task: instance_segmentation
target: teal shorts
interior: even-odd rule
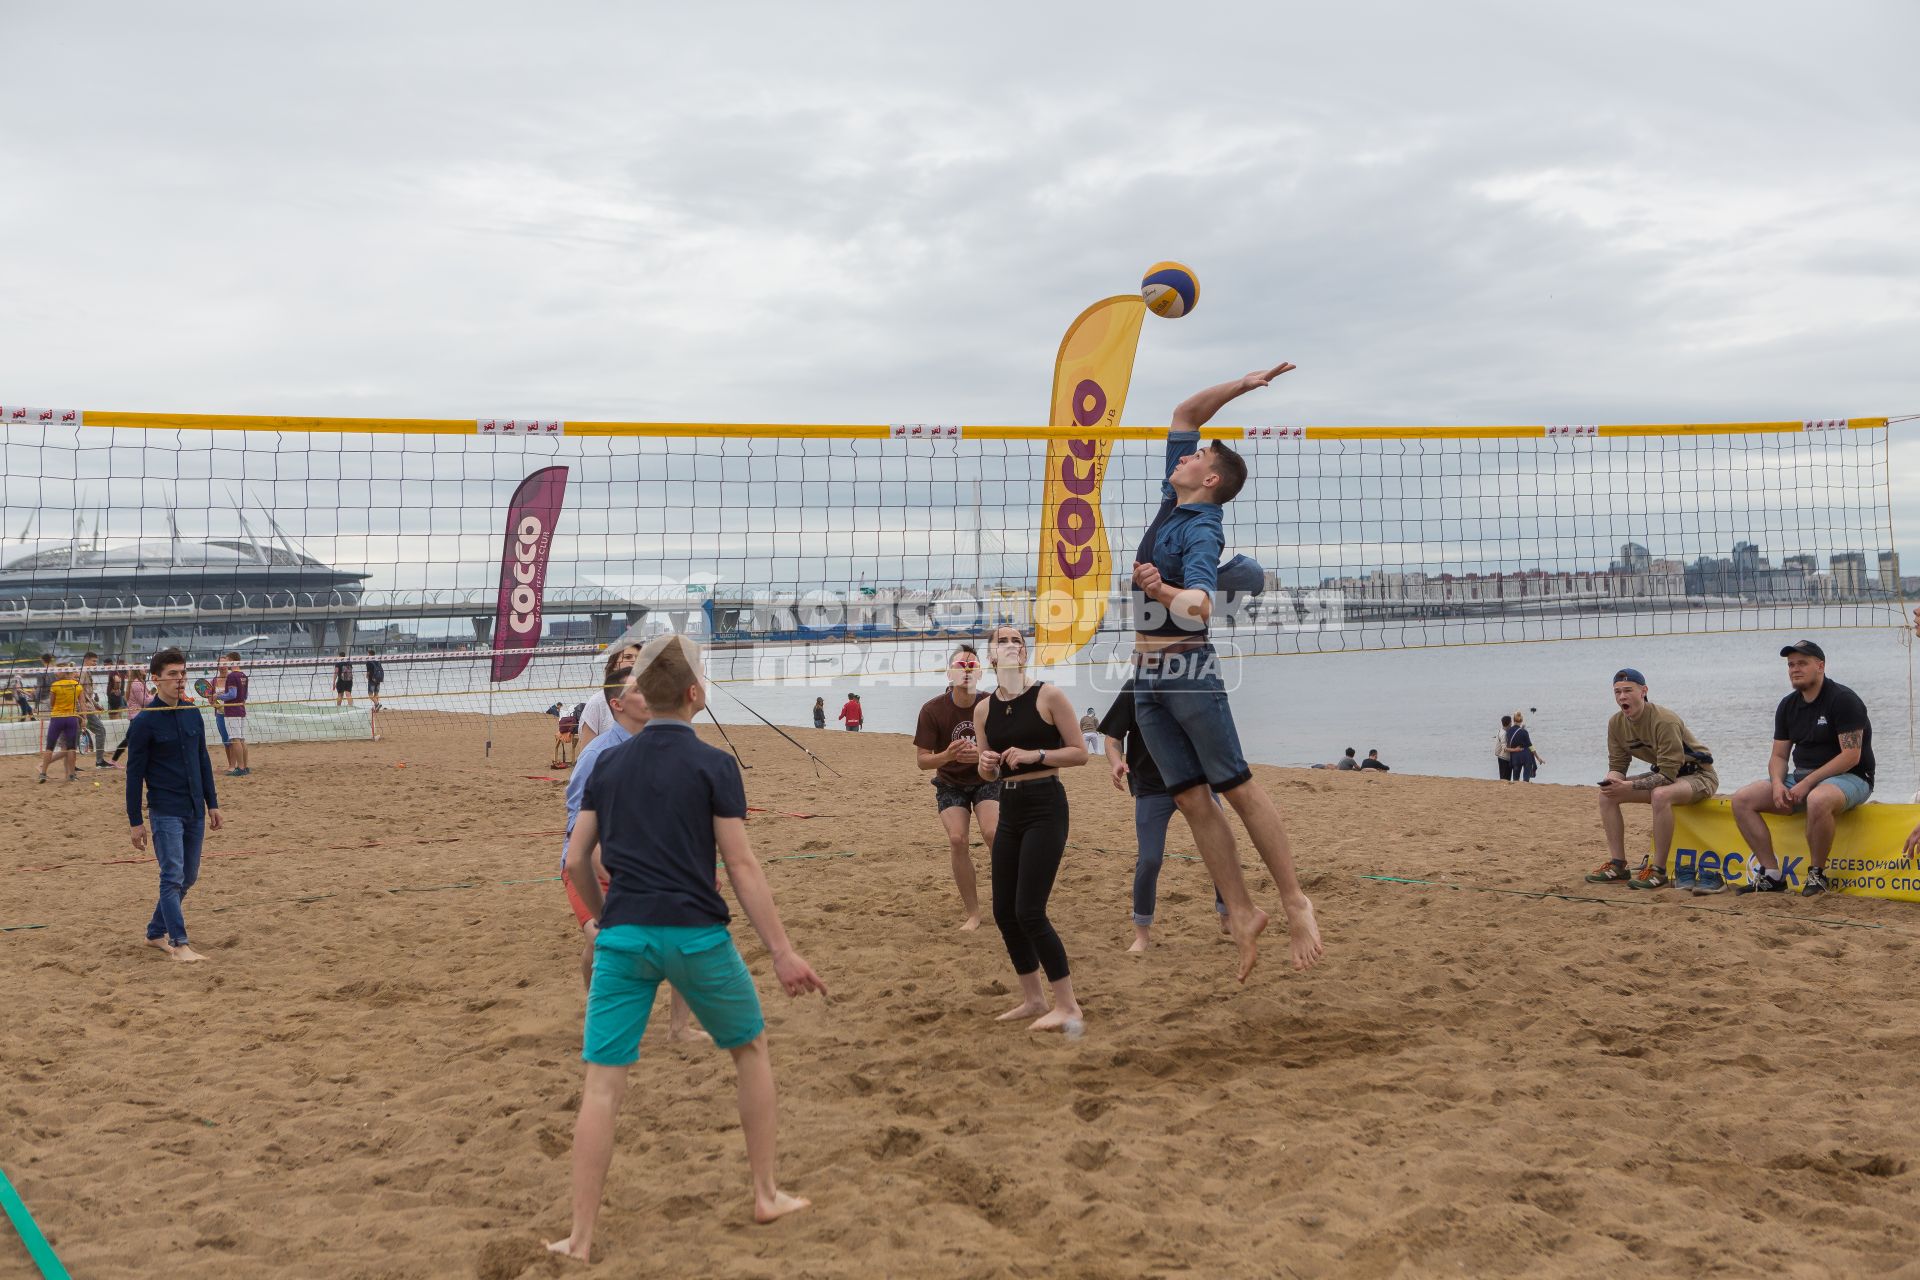
[[[1841,812],[1850,810],[1866,802],[1871,795],[1872,787],[1862,778],[1850,772],[1827,777],[1818,785],[1835,787],[1843,795],[1845,802]],[[1787,775],[1786,782],[1789,787],[1796,785],[1807,774],[1800,771],[1792,771]],[[1794,810],[1798,812],[1805,810],[1805,802]]]
[[[593,972],[586,1010],[583,1058],[587,1063],[622,1067],[634,1063],[661,983],[666,982],[681,993],[693,1014],[719,1047],[730,1050],[750,1043],[764,1031],[764,1020],[754,983],[725,925],[685,926],[617,925],[600,931],[596,939]]]

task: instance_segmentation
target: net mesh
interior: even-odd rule
[[[600,647],[620,637],[684,629],[715,646],[709,674],[724,682],[901,677],[941,668],[951,638],[1002,620],[1030,623],[1044,518],[1046,438],[840,439],[831,434],[538,435],[510,440],[448,433],[147,429],[26,423],[5,430],[0,545],[0,644],[28,704],[44,714],[40,654],[138,663],[168,644],[183,648],[197,677],[234,649],[250,674],[253,741],[365,736],[375,731],[366,664],[377,662],[379,712],[569,712],[598,681]],[[1634,635],[1897,624],[1904,596],[1889,518],[1887,427],[1615,434],[1583,429],[1483,436],[1267,431],[1231,441],[1247,457],[1252,478],[1226,512],[1227,547],[1265,567],[1264,589],[1219,602],[1213,634],[1223,648],[1247,656]],[[487,670],[508,502],[523,477],[549,464],[568,467],[566,502],[551,544],[540,649],[525,674],[496,688]],[[1075,662],[1113,662],[1131,647],[1126,581],[1136,542],[1160,502],[1161,442],[1116,439],[1101,492],[1116,573],[1101,630]]]

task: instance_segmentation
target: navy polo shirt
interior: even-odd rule
[[[598,761],[583,795],[583,807],[595,811],[599,823],[601,858],[611,882],[599,925],[700,926],[729,923],[731,913],[715,887],[717,848],[713,827],[714,818],[745,818],[747,806],[739,764],[725,752],[701,742],[688,722],[657,717],[627,742],[605,753]]]

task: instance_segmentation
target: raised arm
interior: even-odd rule
[[[763,870],[751,851],[743,819],[717,816],[712,820],[716,844],[736,896],[760,939],[773,956],[776,975],[789,996],[798,996],[812,989],[827,995],[827,988],[787,938]]]
[[[1284,362],[1268,370],[1252,372],[1240,378],[1204,389],[1187,398],[1175,410],[1171,426],[1176,433],[1195,433],[1211,419],[1225,404],[1255,389],[1267,387],[1273,381],[1296,367]]]

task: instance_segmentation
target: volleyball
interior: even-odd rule
[[[1197,304],[1199,292],[1197,278],[1189,268],[1177,262],[1160,262],[1150,268],[1142,280],[1142,294],[1148,308],[1162,318],[1179,318],[1191,312]]]

